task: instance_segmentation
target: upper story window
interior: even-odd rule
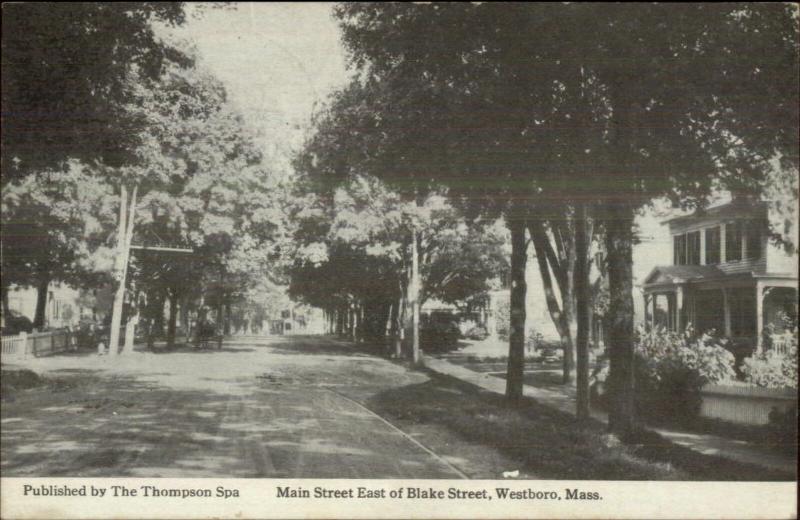
[[[673,235],[673,247],[674,259],[673,261],[674,265],[686,265],[686,237],[685,233],[680,235]]]
[[[705,230],[705,261],[706,265],[714,265],[720,263],[721,255],[721,236],[720,227],[713,227]]]
[[[757,259],[761,257],[761,229],[756,223],[752,222],[746,226],[745,237],[746,242],[745,246],[746,252],[746,258],[751,259]]]
[[[736,261],[742,259],[743,226],[741,221],[736,221],[727,224],[725,233],[726,247],[726,261]]]
[[[687,265],[700,265],[701,253],[701,237],[699,231],[687,233]]]
[[[685,234],[677,235],[673,236],[674,258],[674,265],[700,265],[701,238],[699,230]]]
[[[704,265],[714,265],[722,262],[722,230],[720,226],[714,226],[702,230],[673,235],[673,265],[701,265],[701,249],[704,249]],[[726,224],[724,232],[725,244],[725,262],[760,259],[763,253],[763,227],[760,222],[751,222],[743,220],[736,220]]]

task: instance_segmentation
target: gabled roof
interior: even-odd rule
[[[680,283],[725,277],[725,273],[715,266],[705,265],[673,265],[669,266],[656,266],[645,279],[644,284],[647,285]]]

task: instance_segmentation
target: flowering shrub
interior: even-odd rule
[[[655,412],[661,416],[672,416],[679,419],[694,417],[699,413],[701,402],[700,391],[704,385],[735,378],[733,354],[723,347],[723,341],[708,332],[696,337],[690,327],[680,333],[658,328],[647,329],[641,328],[637,333],[635,348],[635,379],[638,409],[645,414]]]
[[[790,334],[787,352],[783,354],[769,350],[745,359],[743,364],[742,371],[745,376],[745,380],[758,386],[770,388],[797,388],[798,380],[798,365],[797,328]]]
[[[693,417],[699,413],[701,401],[700,391],[704,385],[735,378],[733,354],[723,347],[723,341],[708,333],[696,337],[690,328],[681,333],[671,332],[663,328],[639,328],[634,349],[636,406],[640,413],[680,419]],[[608,370],[606,366],[593,375],[594,381],[601,384],[606,382]]]
[[[647,377],[655,381],[663,381],[677,372],[686,371],[693,373],[699,383],[703,385],[735,378],[735,373],[733,368],[734,356],[724,346],[725,340],[715,337],[713,332],[695,336],[691,327],[681,333],[668,331],[662,328],[638,329],[635,353],[641,371],[638,375]]]

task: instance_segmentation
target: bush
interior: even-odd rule
[[[742,368],[746,381],[761,387],[774,388],[797,388],[798,376],[797,330],[796,328],[789,338],[788,350],[784,355],[769,350],[745,359]]]
[[[791,452],[797,449],[797,411],[795,407],[784,411],[773,408],[769,415],[769,422],[767,426],[767,430],[770,444],[776,446],[785,451]]]
[[[680,420],[693,418],[699,413],[701,401],[701,390],[704,385],[735,378],[733,355],[723,347],[723,342],[709,333],[695,337],[691,328],[682,333],[671,332],[661,328],[646,329],[640,328],[637,332],[634,363],[635,376],[635,397],[637,410],[640,414],[674,418]],[[608,364],[593,373],[594,389],[591,395],[603,402],[602,390],[608,376]]]
[[[438,352],[452,349],[456,347],[460,336],[460,332],[455,317],[444,315],[425,316],[420,326],[420,345],[422,349],[428,352]]]

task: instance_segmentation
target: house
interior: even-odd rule
[[[45,307],[44,328],[58,328],[77,325],[82,319],[90,319],[94,321],[102,320],[110,307],[113,296],[109,288],[94,290],[77,289],[62,283],[52,283],[48,288]],[[35,316],[38,292],[35,288],[21,288],[12,286],[7,297],[9,310],[26,317],[32,322]]]
[[[672,264],[654,267],[642,284],[646,324],[663,326],[674,331],[684,330],[689,324],[698,332],[713,330],[729,339],[734,352],[746,355],[770,347],[770,325],[780,326],[782,315],[797,319],[797,255],[789,253],[768,239],[768,204],[737,197],[728,203],[667,220],[672,241]]]

